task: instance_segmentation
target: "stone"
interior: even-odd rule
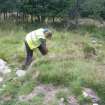
[[[0,83],[3,82],[3,78],[1,76],[0,79]]]
[[[59,105],[66,105],[64,104],[64,100],[63,96],[60,100]]]
[[[7,64],[4,60],[0,59],[0,67],[3,66],[5,66]]]
[[[88,97],[88,94],[84,91],[83,90],[83,95],[85,98]]]
[[[88,97],[92,100],[93,103],[95,103],[99,102],[100,100],[100,99],[92,89],[88,88],[84,88],[83,93],[83,95],[85,98]],[[96,104],[96,105],[97,105],[98,104]]]
[[[26,72],[27,71],[21,70],[17,70],[16,73],[17,76],[20,77],[25,76]]]
[[[69,96],[67,100],[68,104],[69,105],[79,105],[79,104],[75,96]]]
[[[93,44],[96,44],[97,42],[94,38],[92,41]]]
[[[7,64],[4,60],[0,59],[0,73],[2,74],[6,74],[11,72],[11,68],[10,70]]]
[[[96,103],[95,103],[92,105],[100,105]]]
[[[11,69],[7,68],[4,68],[6,69],[1,73],[6,74],[11,72]]]

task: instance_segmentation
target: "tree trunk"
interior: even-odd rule
[[[33,14],[31,14],[31,23],[33,23]]]
[[[2,12],[0,10],[0,21],[1,23],[1,18]]]
[[[37,16],[38,20],[38,22],[41,22],[40,16]]]
[[[18,22],[19,12],[17,10],[16,22],[17,24]]]
[[[76,14],[75,18],[76,28],[78,26],[78,22],[79,14],[79,6],[80,6],[79,2],[80,4],[79,0],[76,0]]]
[[[6,13],[6,19],[7,21],[7,16],[8,18],[7,13],[7,9],[5,15]]]
[[[45,16],[41,16],[41,22],[44,23],[45,21]]]
[[[53,15],[52,20],[53,24],[55,21],[55,17]]]
[[[4,12],[4,21],[6,16],[5,14],[5,10]]]

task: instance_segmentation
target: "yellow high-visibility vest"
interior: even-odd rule
[[[40,46],[41,42],[40,43],[40,39],[45,39],[44,30],[45,29],[42,28],[35,30],[27,34],[25,39],[28,44],[31,50],[32,48],[32,50]]]

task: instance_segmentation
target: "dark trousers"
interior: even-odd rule
[[[25,40],[26,53],[27,54],[26,57],[25,65],[29,65],[32,61],[33,54],[33,50],[31,50],[29,46]]]
[[[33,54],[33,50],[31,50],[27,42],[25,40],[26,53],[27,53],[25,62],[25,66],[29,65],[32,61]],[[46,55],[47,54],[46,43],[45,44],[44,40],[38,48],[42,55]]]

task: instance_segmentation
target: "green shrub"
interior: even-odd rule
[[[85,58],[90,58],[94,56],[95,54],[96,56],[96,52],[95,48],[88,44],[85,44],[83,50]]]

